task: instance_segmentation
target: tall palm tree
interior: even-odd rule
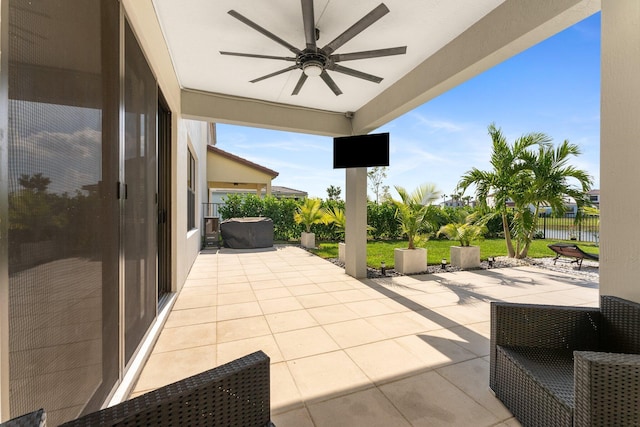
[[[508,201],[513,200],[527,188],[529,177],[526,164],[523,160],[523,156],[531,146],[545,144],[551,140],[545,135],[540,133],[532,133],[522,136],[511,145],[507,141],[502,132],[494,123],[487,128],[492,141],[492,151],[490,159],[492,170],[485,172],[474,167],[463,175],[458,185],[464,193],[470,185],[475,185],[475,194],[480,207],[486,210],[488,197],[493,197],[496,209],[495,214],[500,215],[502,219],[503,229],[508,256],[515,257],[516,252],[513,246],[511,228],[508,218]]]
[[[592,179],[588,173],[569,164],[570,158],[581,154],[579,147],[565,140],[559,146],[541,145],[536,152],[532,151],[524,153],[522,157],[530,174],[531,181],[523,195],[523,202],[534,207],[534,211],[528,210],[532,215],[532,220],[523,222],[523,230],[522,246],[518,254],[519,258],[525,258],[537,227],[537,219],[541,206],[549,206],[554,214],[564,214],[567,196],[575,200],[578,214],[576,220],[580,217],[586,207],[591,205],[587,192],[591,189]]]
[[[418,187],[411,193],[401,186],[396,185],[395,188],[399,195],[401,200],[392,200],[397,209],[396,214],[403,233],[407,235],[408,241],[408,249],[415,249],[415,240],[421,233],[427,230],[432,230],[435,226],[434,219],[438,209],[432,204],[440,198],[440,193],[436,188],[434,184],[426,183]]]

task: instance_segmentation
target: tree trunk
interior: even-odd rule
[[[503,227],[503,231],[505,236],[505,240],[509,257],[514,259],[515,255],[515,252],[513,246],[512,239],[511,241],[510,229],[506,213],[503,213],[502,216]]]
[[[532,227],[528,234],[528,239],[524,247],[518,257],[520,259],[526,258],[527,257],[529,248],[534,236],[535,231],[537,228],[538,223],[537,223],[539,212],[539,205],[536,205],[536,207],[534,213],[534,219]]]

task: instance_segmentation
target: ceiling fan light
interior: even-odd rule
[[[323,68],[322,64],[318,61],[307,61],[307,62],[303,64],[302,68],[305,75],[309,77],[314,77],[318,76],[322,73],[323,69]]]

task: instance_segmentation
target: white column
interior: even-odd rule
[[[345,238],[345,268],[346,274],[356,278],[366,278],[367,274],[366,264],[367,222],[367,168],[346,168],[346,196],[345,213],[346,217]]]
[[[614,295],[640,303],[640,282],[637,277],[640,266],[640,199],[637,190],[640,180],[638,166],[640,162],[640,2],[636,0],[602,1],[601,90],[601,209],[600,295]]]

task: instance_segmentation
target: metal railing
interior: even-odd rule
[[[599,216],[584,216],[580,222],[575,223],[575,215],[568,215],[564,217],[553,217],[542,213],[538,219],[538,230],[542,238],[548,239],[567,240],[575,240],[579,241],[599,243]]]
[[[220,207],[224,206],[224,203],[202,203],[203,214],[203,218],[220,218],[219,209]]]

